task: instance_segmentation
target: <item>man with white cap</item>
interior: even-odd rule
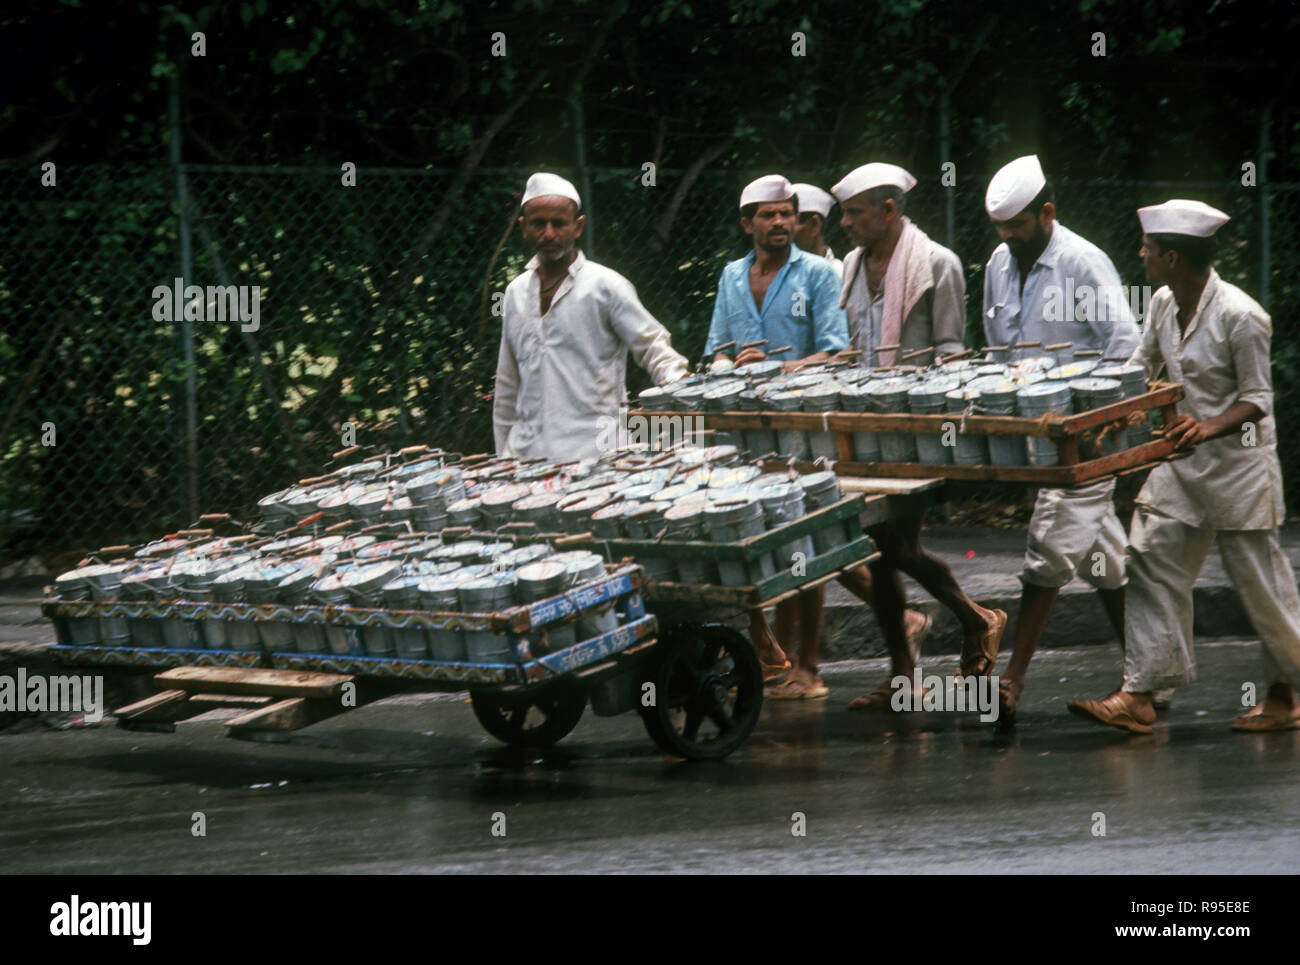
[[[900,353],[933,347],[940,356],[962,352],[965,326],[965,280],[959,256],[931,239],[904,214],[907,193],[918,183],[910,173],[896,165],[876,161],[857,167],[830,189],[841,205],[841,224],[856,246],[846,257],[840,301],[847,313],[854,348],[861,351],[864,366],[894,365]],[[898,676],[911,677],[929,616],[919,628],[911,628],[905,637],[898,632],[898,616],[903,615],[904,599],[899,571],[907,573],[953,612],[963,630],[962,672],[981,675],[989,673],[1006,620],[1005,612],[983,608],[965,594],[947,564],[920,545],[921,514],[910,514],[871,531],[883,555],[870,574],[863,568],[845,575],[840,581],[861,599],[874,603],[891,656],[890,681]],[[889,710],[894,690],[888,682],[866,696],[853,699],[849,706],[855,710]],[[904,619],[914,621],[918,611],[908,610]]]
[[[1137,733],[1150,733],[1154,722],[1153,691],[1193,680],[1193,587],[1212,541],[1217,539],[1224,566],[1264,647],[1266,670],[1272,683],[1265,699],[1231,724],[1238,731],[1290,730],[1300,726],[1300,702],[1294,688],[1300,668],[1300,601],[1294,572],[1278,541],[1278,527],[1285,517],[1281,473],[1277,456],[1270,363],[1271,318],[1257,302],[1219,276],[1212,266],[1215,233],[1230,216],[1199,201],[1173,200],[1137,210],[1143,232],[1141,254],[1149,281],[1161,286],[1152,298],[1140,345],[1130,360],[1145,367],[1149,379],[1165,376],[1185,389],[1178,418],[1163,431],[1191,456],[1156,466],[1139,494],[1130,532],[1128,599],[1126,603],[1124,675],[1121,689],[1102,700],[1070,701],[1069,710],[1078,716]]]
[[[835,270],[838,277],[842,277],[843,264],[825,242],[823,236],[824,227],[835,201],[832,195],[818,187],[807,183],[796,183],[792,185],[798,200],[797,224],[794,236],[795,243],[801,250],[826,258]]]
[[[579,194],[569,181],[552,173],[534,173],[527,181],[517,224],[534,253],[523,272],[507,286],[503,303],[503,324],[495,386],[493,418],[496,447],[501,455],[554,459],[595,458],[626,396],[626,366],[629,352],[658,385],[672,382],[688,374],[688,361],[673,349],[668,331],[643,307],[631,282],[611,269],[587,260],[576,246],[585,225]]]
[[[1057,220],[1053,192],[1036,155],[1016,158],[998,171],[987,186],[985,205],[989,218],[1002,240],[987,264],[984,278],[983,323],[989,346],[1010,346],[1011,359],[1043,354],[1041,348],[1013,348],[1019,342],[1072,343],[1075,349],[1100,350],[1105,357],[1127,359],[1137,345],[1138,331],[1111,259],[1102,251]],[[1077,575],[1095,587],[1112,628],[1123,642],[1126,537],[1113,505],[1114,478],[1070,489],[1040,489],[1029,526],[1019,617],[1012,656],[1000,679],[1000,720],[1013,723],[1027,669],[1059,591]]]
[[[853,348],[860,350],[864,366],[892,366],[901,354],[933,347],[940,356],[962,352],[965,327],[965,280],[960,259],[955,253],[931,239],[904,214],[907,194],[918,182],[910,173],[897,165],[875,162],[856,167],[830,190],[841,206],[841,224],[856,247],[845,256],[840,303],[848,315]],[[926,364],[934,359],[920,355],[910,361]]]
[[[847,321],[838,304],[839,281],[829,262],[802,250],[792,241],[798,208],[798,197],[789,181],[781,175],[766,175],[745,186],[740,199],[741,227],[753,240],[753,249],[742,258],[728,263],[721,273],[705,353],[714,356],[714,365],[741,365],[771,357],[786,362],[788,367],[824,359],[848,345]],[[764,347],[741,348],[750,343],[765,341]],[[735,346],[725,352],[718,349],[729,342]]]
[[[728,263],[722,271],[705,351],[719,368],[740,365],[769,358],[785,361],[787,368],[824,359],[849,345],[847,323],[838,303],[839,280],[829,260],[798,248],[793,240],[800,199],[794,187],[782,174],[758,177],[743,189],[740,199],[741,228],[753,239],[753,249],[742,258]],[[796,663],[786,680],[771,693],[778,699],[819,699],[829,693],[818,673],[817,654],[823,588],[816,588],[778,605],[777,616],[781,625],[792,625],[796,607],[799,614],[800,644]],[[767,675],[776,675],[790,666],[761,609],[750,613],[751,637]],[[766,341],[760,348],[751,343]]]

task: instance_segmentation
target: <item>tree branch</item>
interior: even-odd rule
[[[674,192],[667,209],[655,226],[655,234],[662,245],[666,244],[670,236],[673,224],[688,194],[706,167],[716,160],[730,148],[734,140],[734,135],[728,135],[706,149],[691,162]]]

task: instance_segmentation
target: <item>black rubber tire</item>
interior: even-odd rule
[[[655,686],[655,706],[639,707],[646,729],[654,743],[664,752],[690,760],[720,760],[741,746],[752,733],[761,711],[763,696],[762,669],[751,643],[735,629],[719,624],[682,624],[672,630],[660,643],[650,667],[650,680]]]
[[[511,746],[527,748],[549,748],[572,732],[582,717],[587,704],[587,692],[577,687],[558,683],[544,689],[515,694],[504,694],[493,692],[471,692],[471,703],[476,718],[491,735]],[[530,723],[529,717],[542,716],[540,721]]]

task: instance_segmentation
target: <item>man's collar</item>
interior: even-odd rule
[[[567,272],[570,275],[576,276],[577,273],[586,262],[585,256],[583,252],[580,248],[575,248],[575,258],[568,267]],[[535,253],[526,264],[525,270],[537,270],[540,264],[540,257]]]
[[[1060,239],[1062,226],[1060,222],[1054,220],[1052,234],[1046,246],[1030,267],[1031,273],[1035,266],[1040,264],[1050,268],[1055,267],[1059,255]],[[1009,274],[1013,267],[1019,269],[1019,261],[1016,255],[1004,241],[1003,246],[1007,248],[1009,257],[1002,266],[1002,271]]]
[[[808,255],[792,241],[790,244],[790,253],[782,267],[784,267]],[[752,247],[743,259],[747,267],[753,265],[756,260],[757,254],[757,250]]]
[[[1062,232],[1066,230],[1060,222],[1054,220],[1052,233],[1048,243],[1043,251],[1036,260],[1034,264],[1041,264],[1050,268],[1055,267],[1059,256],[1060,243]]]

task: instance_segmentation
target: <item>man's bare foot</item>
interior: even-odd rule
[[[1023,681],[1004,676],[999,679],[999,721],[1009,724],[1014,723],[1023,689]]]
[[[770,689],[767,694],[768,698],[790,700],[818,699],[826,697],[830,691],[817,673],[801,666],[795,666],[783,681]]]

